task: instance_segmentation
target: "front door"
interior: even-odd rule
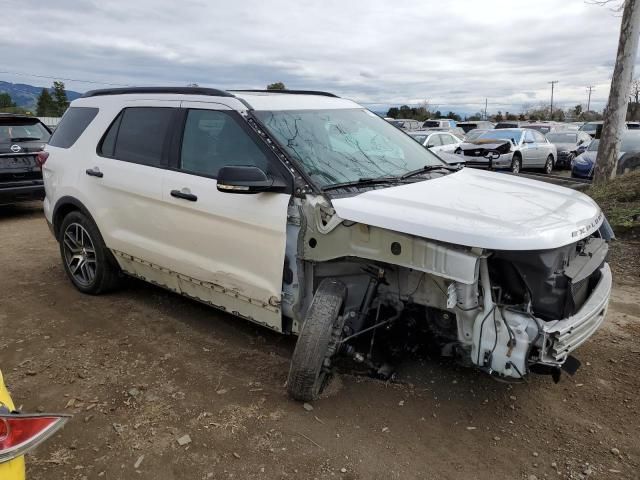
[[[238,113],[221,104],[183,102],[181,129],[171,161],[171,168],[165,172],[162,184],[163,213],[170,228],[165,234],[168,239],[167,268],[178,273],[179,289],[184,293],[224,308],[277,330],[281,330],[281,316],[280,307],[286,238],[287,210],[291,194],[266,192],[254,194],[225,193],[218,191],[216,178],[219,169],[224,166],[255,166],[270,174],[290,179],[287,171]]]
[[[536,145],[535,139],[531,130],[525,130],[522,147],[523,167],[525,168],[538,167],[540,162],[539,156],[538,149]]]

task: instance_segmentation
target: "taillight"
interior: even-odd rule
[[[62,415],[54,415],[4,414],[0,416],[0,463],[10,460],[23,454],[43,441],[64,425],[69,417]]]
[[[42,168],[49,156],[49,152],[43,151],[39,151],[36,156],[36,160],[39,166]]]

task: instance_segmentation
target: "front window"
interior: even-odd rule
[[[550,133],[545,136],[550,142],[555,143],[576,143],[577,139],[577,134],[571,133]]]
[[[587,132],[595,132],[598,124],[588,123],[581,127],[581,130]]]
[[[588,148],[587,147],[587,151],[598,151],[599,141],[598,139],[593,139],[595,140],[592,140]]]
[[[395,177],[428,166],[441,166],[445,164],[409,136],[365,109],[332,109],[327,110],[277,111],[258,111],[254,113],[286,151],[299,162],[309,176],[321,187],[346,182],[353,182],[364,178]]]

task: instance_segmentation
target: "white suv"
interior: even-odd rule
[[[497,377],[521,379],[531,371],[557,374],[573,350],[589,338],[604,319],[611,287],[611,273],[606,261],[609,232],[601,210],[592,200],[579,192],[521,178],[470,169],[453,170],[403,132],[354,102],[321,92],[230,92],[201,88],[135,88],[92,91],[72,103],[42,156],[46,195],[45,216],[59,244],[64,267],[72,283],[83,293],[99,294],[115,286],[122,273],[143,279],[283,333],[298,335],[287,387],[294,399],[314,400],[326,384],[337,356],[347,356],[376,370],[384,361],[376,347],[384,341],[421,342],[425,332],[440,345],[442,351]]]

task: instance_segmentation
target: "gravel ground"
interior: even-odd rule
[[[640,478],[640,401],[638,397],[640,362],[640,295],[636,276],[618,272],[606,325],[576,353],[584,364],[574,377],[565,376],[557,386],[549,377],[531,377],[529,384],[509,385],[495,382],[479,372],[428,359],[402,364],[398,383],[387,383],[343,372],[335,378],[324,398],[307,408],[288,399],[284,387],[294,341],[157,288],[130,280],[124,289],[110,295],[92,297],[79,294],[65,278],[55,240],[50,236],[38,205],[0,209],[0,329],[0,364],[16,403],[26,411],[66,412],[74,416],[61,432],[27,456],[28,479],[327,479],[513,479],[574,478],[625,479]],[[628,247],[632,256],[638,257],[637,245]]]

